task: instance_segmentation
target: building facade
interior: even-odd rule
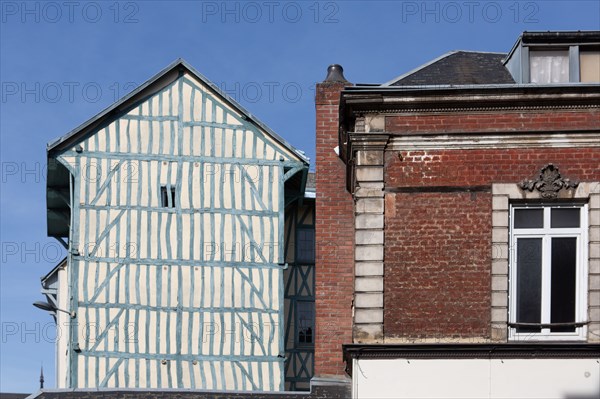
[[[455,51],[382,85],[353,85],[345,79],[339,66],[330,66],[326,80],[318,85],[316,98],[317,120],[317,332],[315,374],[343,379],[351,376],[353,397],[596,397],[600,392],[600,205],[600,32],[523,33],[509,54]]]
[[[308,159],[265,126],[185,62],[178,60],[135,91],[73,131],[48,145],[48,235],[59,239],[69,251],[66,260],[41,280],[61,333],[57,343],[57,386],[61,388],[154,388],[269,391],[307,388],[312,374],[314,330],[314,192],[304,199],[309,165]]]

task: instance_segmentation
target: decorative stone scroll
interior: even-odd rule
[[[541,169],[540,174],[537,180],[523,180],[519,185],[522,190],[527,190],[531,192],[535,190],[539,191],[542,198],[547,199],[556,199],[560,190],[563,189],[569,189],[576,188],[579,184],[579,182],[564,178],[562,178],[557,167],[550,163]]]

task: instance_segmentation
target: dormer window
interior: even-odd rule
[[[531,83],[544,84],[565,83],[569,82],[569,54],[568,50],[530,50],[530,79]]]
[[[524,32],[504,61],[504,65],[511,75],[515,83],[522,84],[552,85],[557,84],[590,83],[595,84],[600,83],[600,31],[580,31],[566,32]]]

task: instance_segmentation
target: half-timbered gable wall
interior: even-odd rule
[[[76,327],[69,332],[70,350],[65,387],[201,388],[243,390],[281,390],[284,384],[283,289],[284,181],[307,165],[296,155],[195,76],[184,72],[178,79],[123,112],[56,157],[72,174],[69,274],[70,309],[76,311]]]

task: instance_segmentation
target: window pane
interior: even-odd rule
[[[175,188],[173,187],[170,188],[170,197],[168,194],[169,191],[166,186],[161,186],[161,203],[162,207],[175,207]]]
[[[515,209],[514,214],[514,228],[543,228],[543,209]]]
[[[577,238],[571,237],[567,238],[552,238],[551,273],[551,323],[562,323],[575,322],[576,276],[576,266]],[[551,332],[574,332],[576,327],[556,327],[551,329]]]
[[[569,81],[569,62],[568,51],[564,50],[552,50],[548,51],[530,51],[530,79],[531,83],[547,84],[556,83],[563,83]]]
[[[303,345],[310,345],[314,344],[314,317],[315,303],[307,301],[299,301],[296,303],[297,319],[297,343]]]
[[[580,208],[553,208],[551,211],[551,227],[554,228],[570,228],[568,227],[576,228],[580,227]]]
[[[314,263],[315,259],[315,243],[314,230],[310,229],[297,229],[297,246],[296,263]]]
[[[168,201],[167,190],[165,186],[161,187],[161,206],[164,207],[168,207]]]
[[[518,238],[517,243],[517,322],[522,323],[541,323],[541,293],[542,277],[541,273],[542,265],[542,238]],[[540,327],[518,327],[516,332],[540,332]]]
[[[588,51],[580,51],[580,81],[590,83],[600,83],[600,51],[586,50]]]

